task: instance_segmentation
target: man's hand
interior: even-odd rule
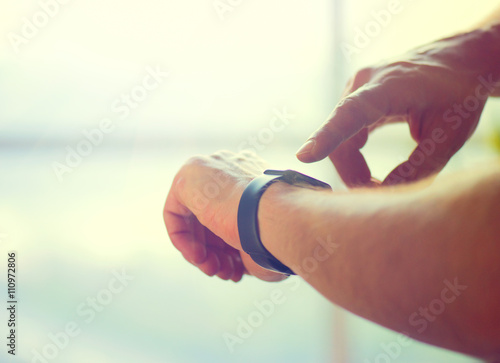
[[[412,138],[419,144],[406,161],[397,167],[385,178],[384,185],[421,179],[440,171],[471,135],[475,129],[488,96],[494,93],[498,78],[498,65],[492,64],[490,53],[498,48],[498,27],[483,31],[478,31],[442,40],[416,50],[398,59],[359,71],[349,82],[341,100],[328,119],[309,139],[297,154],[298,159],[304,162],[314,162],[329,156],[347,186],[366,185],[374,182],[366,162],[360,150],[366,143],[369,132],[382,125],[395,122],[408,122]]]
[[[185,259],[210,276],[216,275],[225,280],[239,281],[244,273],[250,274],[267,281],[281,281],[287,276],[264,269],[258,265],[242,250],[237,227],[237,210],[242,193],[249,182],[264,171],[266,165],[264,161],[252,153],[244,152],[237,154],[227,151],[221,151],[212,155],[193,157],[182,167],[175,177],[167,198],[163,214],[166,227],[172,243],[183,255]]]

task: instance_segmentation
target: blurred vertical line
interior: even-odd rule
[[[341,308],[335,305],[332,316],[333,318],[333,336],[334,344],[332,344],[333,351],[332,354],[333,359],[332,362],[337,363],[346,363],[350,362],[349,351],[349,342],[347,325],[346,316],[347,312]]]
[[[333,0],[333,44],[333,64],[332,64],[334,71],[333,88],[334,96],[337,103],[339,101],[348,78],[346,60],[343,53],[340,50],[340,45],[344,39],[345,22],[344,21],[346,15],[344,9],[344,0]]]
[[[346,15],[344,12],[344,0],[332,0],[333,2],[333,56],[333,85],[332,89],[335,101],[335,105],[340,99],[347,77],[346,70],[347,72],[346,60],[343,54],[340,50],[340,45],[343,40],[343,35],[345,27],[344,19]],[[346,363],[350,361],[349,357],[348,340],[348,334],[346,318],[346,312],[341,308],[336,306],[333,308],[332,321],[333,326],[332,333],[332,362],[339,363]]]

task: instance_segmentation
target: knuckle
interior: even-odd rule
[[[209,158],[207,156],[203,155],[199,154],[201,155],[195,155],[191,157],[185,162],[184,166],[200,166],[204,165],[208,162]]]
[[[358,70],[353,78],[354,84],[363,84],[367,82],[371,77],[373,72],[373,68],[371,67],[365,67]]]
[[[239,153],[239,157],[242,158],[246,159],[251,158],[249,159],[257,158],[257,155],[255,151],[254,150],[246,149]]]
[[[346,92],[353,92],[371,80],[373,74],[374,68],[370,67],[365,67],[360,69],[354,74],[354,75],[350,77],[346,85]]]
[[[341,100],[337,106],[336,115],[342,119],[355,119],[364,118],[367,116],[366,111],[366,107],[367,103],[358,95],[351,95]]]
[[[211,155],[211,158],[217,160],[221,161],[221,160],[232,157],[235,153],[231,151],[223,149],[224,150],[219,150]]]

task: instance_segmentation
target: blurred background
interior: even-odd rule
[[[279,0],[101,1],[54,0],[24,1],[3,0],[0,21],[0,264],[6,273],[8,251],[16,251],[18,268],[18,349],[16,357],[7,356],[5,344],[0,352],[1,362],[293,362],[471,362],[475,360],[415,342],[389,357],[384,347],[398,339],[396,334],[336,308],[295,276],[288,283],[268,284],[246,276],[238,285],[203,275],[172,247],[162,221],[162,206],[176,171],[191,155],[224,149],[237,150],[250,147],[277,168],[293,168],[328,181],[337,188],[343,187],[328,160],[308,166],[295,161],[295,151],[328,115],[336,103],[347,79],[359,68],[425,43],[470,28],[493,10],[498,1],[486,0],[396,1],[398,12],[383,20],[379,15],[395,1],[365,0]],[[375,177],[383,178],[393,167],[407,158],[414,145],[404,124],[376,131],[364,150]],[[490,100],[474,138],[453,158],[446,171],[470,166],[494,156],[500,110],[497,101]],[[266,317],[256,307],[276,292],[284,296]],[[377,23],[360,47],[356,35]],[[7,335],[7,313],[1,308],[0,330]],[[251,329],[241,327],[251,321]],[[0,279],[5,287],[5,272]]]

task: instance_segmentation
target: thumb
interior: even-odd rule
[[[392,170],[383,182],[383,185],[392,185],[420,180],[435,174],[442,170],[453,154],[446,144],[439,144],[433,145],[432,152],[427,149],[420,143],[411,154],[408,159],[408,160],[402,163]]]

